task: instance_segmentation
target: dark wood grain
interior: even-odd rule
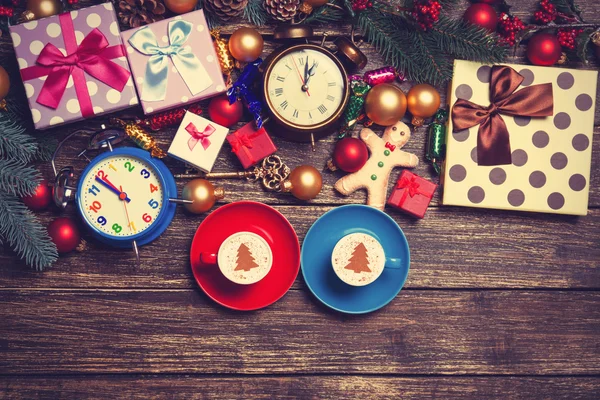
[[[0,377],[0,398],[7,399],[103,399],[117,398],[138,399],[161,398],[210,399],[329,399],[333,400],[346,399],[470,399],[505,400],[509,392],[513,400],[548,399],[588,400],[596,399],[600,388],[600,379],[584,377],[418,377],[328,376],[293,376],[271,377],[228,377],[167,375],[123,376],[65,376],[41,378],[28,376],[10,377]]]
[[[290,291],[283,299],[264,310],[250,313],[234,312],[215,306],[199,290],[124,290],[68,291],[10,290],[0,292],[0,321],[0,374],[87,373],[239,373],[244,374],[305,373],[432,374],[510,374],[555,375],[600,374],[600,292],[525,291],[403,291],[385,308],[369,315],[352,317],[328,311],[305,291]]]
[[[389,213],[404,230],[411,249],[411,269],[406,286],[412,288],[576,288],[600,289],[600,210],[592,209],[587,217],[575,217],[529,213],[519,213],[451,207],[429,209],[426,219],[417,221],[390,208]],[[0,287],[119,288],[196,288],[189,265],[189,250],[194,233],[203,217],[187,215],[181,208],[171,225],[159,240],[141,249],[141,266],[135,266],[133,253],[128,250],[106,252],[106,248],[88,236],[88,251],[63,256],[56,266],[41,273],[26,269],[21,263],[12,262],[11,256],[0,256],[0,264],[6,264],[0,271]],[[275,206],[293,225],[302,241],[307,231],[316,219],[332,207],[302,206]],[[303,288],[300,277],[293,288]]]
[[[424,220],[415,220],[389,208],[387,212],[402,226],[411,247],[411,270],[405,288],[390,305],[371,315],[352,317],[329,311],[310,294],[300,277],[285,297],[265,310],[249,313],[232,312],[211,302],[195,284],[189,268],[189,248],[193,234],[205,216],[190,216],[179,209],[173,223],[160,239],[142,249],[142,264],[136,267],[131,252],[108,249],[88,237],[88,250],[62,256],[53,268],[41,273],[27,269],[8,248],[0,257],[0,399],[27,398],[241,398],[488,399],[596,399],[600,390],[600,107],[596,107],[588,217],[575,217],[440,206],[437,192]],[[318,198],[306,204],[288,195],[264,192],[259,185],[243,181],[221,181],[228,194],[222,203],[250,199],[273,205],[290,220],[302,240],[311,224],[322,214],[338,205],[364,202],[364,192],[342,198],[332,187],[341,174],[323,171],[324,189]],[[334,135],[321,140],[313,153],[309,145],[287,142],[274,136],[278,152],[291,167],[307,163],[323,168],[335,143]],[[405,149],[422,160],[415,172],[429,179],[438,180],[424,160],[426,128],[416,129]],[[83,135],[67,143],[58,164],[75,166],[80,172],[87,163],[74,158],[88,140]],[[39,133],[61,138],[76,129],[97,127],[109,119],[105,116]],[[226,144],[213,170],[234,171],[241,166]],[[511,12],[527,21],[537,6],[537,0],[513,1]],[[316,35],[328,33],[328,46],[338,35],[349,35],[351,28],[345,25],[316,26]],[[586,21],[600,21],[600,1],[579,0]],[[370,61],[365,70],[387,65],[372,46],[361,46]],[[54,210],[38,213],[44,225],[59,214],[77,218],[73,204],[63,213]],[[0,37],[1,62],[14,57],[8,35]],[[260,27],[265,40],[265,55],[280,45],[272,40],[272,27]],[[176,129],[170,128],[154,134],[166,150]],[[590,64],[568,63],[567,68],[598,69],[598,61],[590,59]],[[246,23],[236,21],[221,29],[224,37]],[[144,117],[139,107],[118,113],[123,117]],[[525,63],[523,45],[507,62]],[[186,169],[176,160],[165,160],[175,174]],[[459,17],[470,2],[461,0],[451,16]],[[48,179],[52,176],[48,163],[38,166]],[[82,6],[93,3],[89,0],[80,0]],[[412,84],[402,83],[405,92]]]

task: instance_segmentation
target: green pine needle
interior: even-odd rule
[[[39,172],[35,168],[26,165],[26,163],[13,159],[6,160],[4,159],[0,159],[0,191],[5,193],[22,197],[24,196],[33,194],[41,179]]]
[[[26,131],[24,127],[23,127],[15,121],[11,121],[10,119],[0,118],[0,126],[3,130],[0,134],[0,158],[5,159],[11,158],[24,163],[28,162],[35,158],[38,150],[38,146],[34,141],[33,137],[25,133]]]
[[[306,19],[303,23],[329,23],[338,22],[344,19],[346,15],[345,11],[339,9],[335,7],[325,5],[315,9]],[[340,5],[335,2],[330,2],[333,4]]]
[[[263,0],[250,0],[244,10],[244,18],[254,25],[258,26],[262,26],[266,24],[269,19],[269,17],[263,6]]]
[[[502,62],[507,55],[508,49],[499,42],[499,37],[494,34],[490,34],[484,29],[468,23],[462,20],[453,20],[446,17],[441,17],[439,21],[431,28],[431,35],[442,51],[458,58],[485,63],[495,63]]]
[[[26,263],[38,270],[42,270],[49,266],[57,260],[58,255],[56,247],[50,238],[46,230],[40,223],[35,216],[17,197],[1,192],[0,193],[0,234]]]

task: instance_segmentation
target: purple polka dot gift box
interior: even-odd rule
[[[489,65],[457,60],[454,65],[454,77],[449,89],[450,116],[443,176],[443,204],[448,205],[579,215],[587,215],[590,177],[597,71],[578,70],[520,65]]]
[[[150,114],[184,105],[214,96],[225,91],[226,87],[203,11],[199,10],[163,20],[138,28],[126,31],[121,34],[126,47],[127,56],[134,76],[135,83],[145,115]]]
[[[102,4],[10,27],[10,31],[33,121],[36,129],[43,129],[117,111],[138,104],[138,101],[112,3]]]

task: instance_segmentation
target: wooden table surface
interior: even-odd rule
[[[196,285],[189,266],[189,250],[193,234],[205,216],[188,215],[179,208],[173,222],[160,239],[141,249],[141,266],[136,265],[132,251],[119,251],[104,247],[87,235],[89,250],[62,256],[52,268],[40,273],[29,269],[7,249],[0,257],[0,398],[202,397],[240,399],[286,397],[319,398],[570,398],[599,398],[600,389],[600,113],[596,110],[589,211],[586,217],[576,217],[439,206],[439,192],[423,220],[416,220],[392,209],[385,209],[403,229],[410,243],[412,262],[407,283],[395,300],[381,310],[365,316],[349,316],[330,311],[311,295],[300,276],[282,300],[257,312],[233,312],[214,303]],[[364,191],[342,198],[332,187],[341,174],[324,172],[324,190],[317,199],[305,204],[288,195],[265,193],[258,185],[241,181],[222,181],[228,194],[223,204],[248,198],[272,205],[290,220],[301,240],[317,218],[337,205],[365,202]],[[275,137],[278,152],[291,167],[306,163],[322,167],[336,142],[333,135],[319,142],[315,153],[308,144],[290,143]],[[415,173],[436,180],[424,158],[426,129],[418,129],[405,149],[419,156],[421,162]],[[87,140],[83,137],[70,141],[59,160],[60,165],[74,164],[80,172],[86,163],[74,159]],[[79,127],[93,128],[108,120],[107,116],[41,133],[59,138]],[[239,167],[237,160],[225,146],[213,171],[231,171]],[[600,21],[600,3],[594,0],[579,1],[585,20]],[[535,8],[535,0],[513,1],[515,14],[528,19]],[[371,69],[385,64],[374,49],[364,46]],[[13,57],[8,37],[0,38],[0,57]],[[350,33],[348,25],[316,28],[337,35]],[[175,129],[166,130],[156,136],[166,149]],[[270,28],[260,28],[266,39],[266,53],[274,48]],[[184,165],[171,159],[166,162],[174,173],[183,172]],[[45,224],[60,214],[55,210],[39,214]],[[141,115],[141,109],[132,109],[121,115]],[[74,205],[62,214],[76,218]],[[48,165],[40,166],[47,178],[52,177]],[[230,34],[235,27],[227,26],[223,33]],[[519,56],[508,61],[526,62]]]

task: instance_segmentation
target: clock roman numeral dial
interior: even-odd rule
[[[316,129],[333,122],[335,117],[340,115],[342,104],[345,99],[347,86],[343,71],[335,59],[329,53],[309,47],[303,48],[302,44],[297,48],[285,50],[283,54],[275,56],[272,63],[268,66],[264,89],[268,108],[278,121],[292,128],[305,130]]]

